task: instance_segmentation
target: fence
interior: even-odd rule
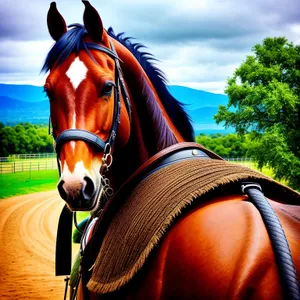
[[[8,157],[0,157],[0,162],[3,161],[12,161],[20,159],[33,159],[50,158],[55,158],[56,156],[56,154],[54,153],[40,153],[38,154],[15,154],[11,155]]]
[[[39,158],[29,159],[18,159],[12,160],[9,156],[9,159],[5,161],[0,161],[0,174],[14,173],[21,172],[48,170],[52,170],[57,169],[57,163],[56,158],[43,158],[37,159]]]
[[[19,172],[47,170],[53,170],[57,169],[56,153],[43,153],[41,154],[20,154],[12,155],[8,157],[0,157],[0,174],[15,173]],[[252,158],[225,158],[225,160],[245,165],[251,167],[252,164],[254,164]]]
[[[245,163],[249,163],[253,162],[253,159],[251,158],[223,158],[227,161],[241,163],[241,164]]]

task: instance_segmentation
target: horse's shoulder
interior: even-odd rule
[[[272,282],[269,286],[263,290],[262,294],[255,296],[270,296],[279,284],[276,267],[272,250],[265,227],[255,207],[242,196],[233,196],[222,197],[198,206],[190,212],[185,214],[169,231],[162,242],[155,259],[159,262],[161,279],[164,283],[161,293],[164,299],[164,293],[167,293],[166,298],[180,294],[186,298],[193,298],[196,293],[203,297],[210,297],[221,298],[226,294],[230,297],[243,297],[240,291],[246,292],[259,282]],[[281,296],[280,289],[276,292]]]

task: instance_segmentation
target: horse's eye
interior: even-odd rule
[[[48,84],[45,84],[44,87],[44,91],[51,102],[52,98],[52,95]]]
[[[102,92],[102,96],[111,96],[113,89],[114,86],[115,88],[115,84],[113,82],[109,81],[107,81],[106,83],[105,81]]]

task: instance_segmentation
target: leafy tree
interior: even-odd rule
[[[257,44],[253,48],[254,55],[248,57],[228,80],[225,92],[229,97],[228,106],[220,106],[215,119],[217,123],[224,122],[226,127],[231,126],[235,127],[237,133],[242,135],[250,131],[253,142],[250,151],[251,155],[258,163],[260,167],[265,165],[273,168],[277,179],[285,179],[294,188],[300,188],[300,46],[289,42],[284,37],[279,38],[266,38],[261,45]]]
[[[196,137],[196,141],[200,144],[213,151],[219,155],[225,158],[236,158],[247,157],[247,152],[249,147],[248,144],[248,137],[244,138],[240,137],[236,134],[230,134],[226,135],[218,134],[207,135],[201,134]]]
[[[33,125],[29,123],[21,124],[23,123],[18,124],[13,127],[5,126],[0,122],[0,157],[4,157],[10,154],[40,153],[47,152],[53,152],[53,144],[52,137],[48,133],[48,128],[37,125]]]

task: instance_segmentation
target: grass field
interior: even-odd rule
[[[247,162],[247,161],[241,163],[239,162],[233,162],[232,160],[232,163],[239,163],[244,166],[260,172],[267,176],[274,178],[274,173],[270,168],[264,167],[263,166],[262,170],[258,169],[255,163],[252,161]]]
[[[27,194],[36,192],[52,190],[56,188],[56,186],[58,179],[58,174],[57,170],[50,170],[46,171],[35,171],[21,172],[6,174],[0,174],[0,199],[8,198],[13,196]]]
[[[55,189],[58,179],[58,174],[57,170],[43,170],[38,171],[32,170],[30,171],[4,174],[0,174],[0,199],[11,197],[16,195],[20,195],[43,191],[46,191]],[[272,170],[266,167],[265,167],[260,171],[269,177],[274,177]],[[256,170],[258,170],[253,162],[248,162],[245,161],[240,164]],[[240,163],[239,161],[234,163]],[[34,161],[38,161],[37,159]]]

